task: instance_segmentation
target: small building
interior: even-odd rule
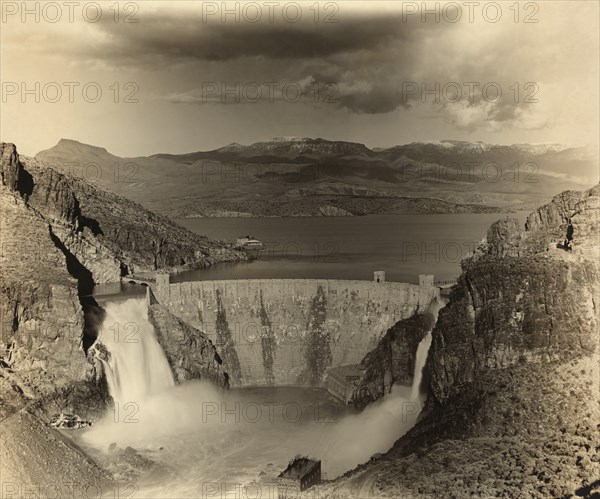
[[[385,271],[375,271],[374,274],[374,282],[380,283],[381,282],[385,282]]]
[[[236,239],[236,248],[251,249],[264,249],[264,244],[259,240],[252,236],[248,235],[243,237]]]
[[[327,370],[326,377],[326,386],[329,393],[345,403],[349,403],[353,393],[364,376],[365,372],[364,368],[359,364],[348,365],[335,367]]]
[[[433,287],[434,285],[434,275],[428,274],[420,274],[419,277],[419,286],[424,287]]]
[[[297,456],[290,461],[286,469],[278,475],[278,499],[287,499],[300,498],[303,491],[321,482],[321,461],[310,459],[305,456]]]

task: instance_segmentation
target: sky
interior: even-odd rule
[[[417,141],[462,140],[503,144],[526,143],[598,144],[599,129],[599,1],[470,2],[288,2],[283,0],[270,2],[84,2],[2,2],[0,45],[0,78],[2,82],[0,137],[3,141],[14,142],[22,154],[33,155],[65,138],[103,147],[120,157],[210,150],[234,142],[245,144],[285,135],[361,142],[370,147],[385,147]]]

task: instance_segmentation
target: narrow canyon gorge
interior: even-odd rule
[[[462,271],[436,321],[427,308],[439,297],[439,287],[421,284],[318,281],[307,283],[276,281],[170,283],[162,277],[172,272],[249,259],[244,252],[192,233],[174,223],[100,187],[31,158],[20,158],[13,143],[0,145],[0,213],[2,350],[0,354],[0,450],[4,483],[27,484],[43,483],[57,491],[64,481],[107,487],[115,477],[47,423],[57,413],[89,414],[91,410],[106,411],[111,405],[106,368],[111,365],[110,346],[97,339],[107,311],[90,295],[94,285],[141,277],[153,280],[140,301],[176,385],[194,381],[209,382],[221,391],[238,386],[305,384],[322,388],[327,367],[357,363],[365,373],[349,400],[360,411],[386,399],[396,385],[412,386],[420,345],[427,336],[431,342],[419,386],[427,398],[416,424],[387,450],[339,477],[316,486],[318,497],[581,497],[600,488],[600,426],[599,249],[600,185],[586,191],[566,191],[530,214],[524,227],[511,217],[495,222],[475,251],[462,261]],[[280,324],[301,324],[301,345],[286,344]],[[256,324],[253,341],[231,334],[235,324]],[[570,225],[574,237],[571,251],[561,247]],[[17,449],[31,446],[38,451],[24,456]]]

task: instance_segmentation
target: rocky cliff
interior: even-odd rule
[[[12,148],[2,148],[2,185],[0,189],[0,241],[2,246],[1,259],[1,310],[2,344],[0,378],[3,389],[2,415],[6,415],[22,405],[26,401],[72,386],[76,380],[89,379],[92,374],[81,346],[81,340],[84,324],[83,310],[78,296],[77,281],[68,271],[65,254],[52,240],[50,222],[37,210],[27,205],[26,199],[31,193],[31,179],[26,173]]]
[[[14,145],[2,143],[0,147],[0,264],[2,271],[0,281],[0,315],[1,319],[0,384],[2,391],[1,416],[13,412],[27,402],[62,399],[68,411],[79,400],[93,403],[104,396],[103,388],[95,385],[99,377],[94,366],[85,356],[84,329],[93,339],[95,333],[87,317],[96,309],[93,299],[85,298],[95,283],[118,281],[126,274],[178,267],[202,267],[218,261],[245,259],[245,255],[190,232],[142,208],[134,203],[30,158],[20,158]]]
[[[173,315],[162,305],[155,303],[150,306],[148,317],[150,321],[154,326],[158,341],[162,345],[176,382],[180,383],[194,379],[210,381],[219,386],[229,388],[229,377],[224,368],[223,363],[211,341],[199,330],[187,324]]]
[[[485,244],[463,262],[463,272],[434,328],[427,366],[429,373],[429,397],[420,421],[386,455],[321,488],[319,495],[326,497],[362,497],[370,494],[386,497],[583,497],[600,492],[599,333],[599,308],[598,224],[600,187],[588,191],[563,193],[531,215],[523,229],[513,220],[499,221],[491,227]],[[556,243],[564,240],[570,223],[573,227],[573,251],[557,248]],[[383,371],[400,367],[392,356]]]
[[[361,408],[391,392],[392,386],[397,383],[402,385],[411,386],[413,379],[417,349],[420,342],[433,325],[433,318],[431,314],[418,312],[406,319],[400,321],[390,328],[374,349],[366,355],[361,364],[365,369],[365,375],[352,396],[351,403],[356,407]]]

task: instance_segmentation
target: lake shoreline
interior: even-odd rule
[[[486,235],[490,225],[504,216],[496,214],[481,214],[368,215],[357,217],[314,217],[218,218],[178,219],[174,221],[196,233],[202,233],[211,238],[233,244],[238,237],[251,235],[264,243],[266,250],[251,253],[255,258],[247,262],[217,264],[205,269],[186,271],[173,275],[173,281],[239,279],[298,279],[305,278],[330,279],[372,280],[374,271],[384,271],[386,281],[418,283],[418,274],[433,274],[436,280],[445,281],[455,279],[460,273],[460,261],[472,252]],[[528,212],[507,214],[524,223]]]

